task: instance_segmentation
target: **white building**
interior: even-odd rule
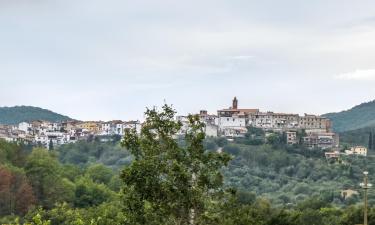
[[[22,122],[18,124],[18,130],[22,131],[26,133],[29,133],[31,131],[32,125],[30,123],[26,122]]]
[[[354,146],[356,147],[352,147],[350,150],[346,150],[345,153],[347,155],[356,155],[367,156],[368,150],[366,147],[360,146]]]

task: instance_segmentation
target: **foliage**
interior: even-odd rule
[[[81,208],[85,208],[99,205],[107,201],[113,200],[112,199],[116,196],[115,195],[106,185],[96,183],[89,178],[85,177],[82,177],[76,181],[75,197],[74,204],[77,207]]]
[[[51,151],[38,148],[31,150],[26,146],[0,141],[0,224],[17,224],[50,225],[71,224],[75,225],[162,224],[248,225],[350,225],[362,223],[363,212],[360,204],[363,198],[362,192],[347,199],[340,195],[341,190],[347,189],[358,190],[358,185],[362,180],[362,171],[368,169],[370,181],[375,180],[375,161],[370,157],[342,157],[337,161],[326,161],[322,149],[308,149],[300,145],[288,146],[282,133],[272,133],[250,127],[244,138],[237,138],[229,142],[224,138],[204,138],[203,126],[195,116],[189,116],[191,126],[185,138],[175,140],[175,135],[181,125],[173,120],[174,112],[169,106],[164,106],[161,112],[154,109],[146,111],[146,122],[139,136],[133,130],[126,134],[123,140],[124,149],[119,142],[121,138],[117,137],[106,143],[98,139],[61,146]],[[375,192],[369,191],[369,220],[371,225],[375,223]],[[304,135],[302,130],[298,137]]]
[[[0,124],[19,124],[17,123],[28,121],[28,122],[38,120],[43,120],[53,122],[58,122],[62,121],[71,120],[71,118],[53,112],[45,109],[37,108],[39,107],[23,106],[16,106],[14,107],[0,107]]]
[[[95,163],[102,164],[108,167],[110,167],[116,170],[121,168],[126,165],[129,165],[132,159],[132,158],[127,150],[121,147],[119,141],[107,142],[101,142],[98,140],[93,140],[92,142],[78,141],[80,142],[64,145],[59,147],[56,151],[58,155],[59,159],[62,163],[77,165],[83,168]]]
[[[337,113],[331,113],[323,115],[328,118],[332,121],[334,130],[337,132],[341,132],[358,129],[368,127],[373,127],[375,124],[375,100],[370,102],[364,103],[354,107],[350,110],[344,111]]]
[[[94,182],[100,183],[108,185],[114,173],[113,172],[110,168],[107,167],[102,164],[95,164],[91,165],[87,168],[86,173]]]
[[[23,171],[19,169],[9,166],[0,166],[0,216],[10,215],[17,214],[25,214],[36,202],[35,196],[34,196],[32,188],[29,183]]]
[[[188,224],[193,223],[209,212],[208,203],[215,198],[216,194],[220,192],[223,179],[219,169],[229,161],[229,155],[212,152],[205,152],[203,144],[205,137],[203,130],[204,126],[200,121],[198,116],[189,116],[189,130],[185,138],[185,147],[180,147],[174,137],[181,127],[180,123],[174,121],[175,111],[165,104],[161,113],[155,109],[147,110],[145,123],[140,136],[133,131],[128,132],[125,136],[123,144],[134,155],[135,159],[130,166],[123,170],[122,175],[125,184],[124,191],[124,203],[127,219],[126,224]]]
[[[340,142],[343,143],[350,145],[361,145],[367,147],[368,147],[369,143],[370,132],[374,133],[375,129],[374,127],[367,127],[365,128],[364,128],[348,131],[340,133]]]

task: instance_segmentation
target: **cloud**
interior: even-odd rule
[[[375,69],[370,69],[366,70],[356,70],[352,72],[344,73],[340,74],[335,76],[336,79],[345,80],[353,80],[362,81],[375,80]]]

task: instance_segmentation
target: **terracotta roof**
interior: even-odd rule
[[[223,109],[218,111],[231,112],[236,112],[251,113],[255,113],[259,112],[259,109]]]

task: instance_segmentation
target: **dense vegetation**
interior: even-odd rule
[[[52,151],[38,148],[31,149],[25,146],[0,141],[0,223],[17,224],[27,223],[38,225],[75,225],[158,224],[267,225],[351,225],[361,223],[363,217],[360,202],[362,198],[358,185],[362,178],[362,171],[367,167],[370,173],[370,180],[375,181],[375,163],[370,159],[360,158],[344,158],[339,161],[325,161],[323,151],[318,149],[307,149],[302,146],[286,146],[282,134],[272,134],[266,137],[262,130],[251,128],[246,137],[229,142],[223,138],[205,139],[197,118],[191,117],[192,128],[186,136],[177,142],[172,138],[180,125],[170,119],[174,113],[168,106],[161,113],[153,110],[147,112],[147,121],[141,137],[129,132],[125,137],[121,145],[118,137],[109,142],[104,143],[97,139],[63,146]],[[359,191],[358,195],[345,199],[339,192],[344,189],[353,189]],[[371,224],[375,224],[375,208],[371,208],[369,215]],[[374,193],[370,190],[370,206],[374,206]]]
[[[336,132],[341,132],[358,129],[367,127],[371,127],[375,126],[375,101],[364,103],[354,107],[351,109],[337,113],[330,113],[322,115],[332,120],[333,124],[333,127]]]
[[[71,118],[53,112],[48,110],[36,107],[26,106],[17,106],[13,107],[0,107],[0,124],[10,124],[8,125],[16,124],[21,122],[39,120],[43,120],[53,122],[65,121],[66,120],[71,120]]]
[[[375,127],[367,127],[359,129],[344,132],[340,133],[340,141],[344,146],[345,144],[352,145],[360,145],[368,147],[369,145],[370,133],[375,134]]]
[[[102,164],[117,171],[121,169],[126,165],[130,165],[132,158],[130,154],[126,149],[122,148],[120,143],[121,137],[115,135],[110,142],[103,142],[98,139],[90,139],[86,141],[80,141],[76,143],[67,144],[62,146],[57,149],[58,157],[60,161],[65,164],[72,164],[83,168],[94,163]]]

